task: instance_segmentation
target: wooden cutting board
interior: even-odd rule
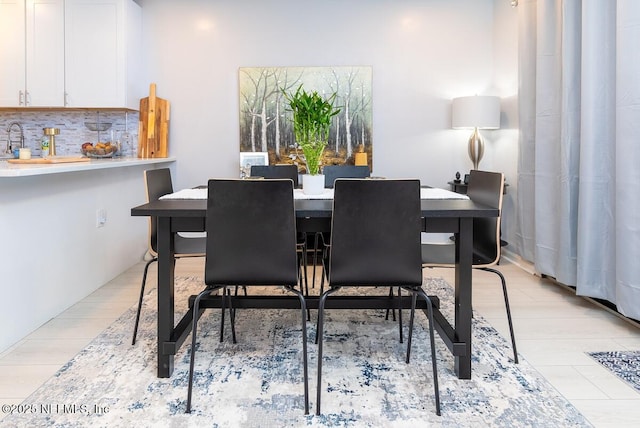
[[[169,101],[156,96],[156,84],[151,82],[150,87],[149,96],[140,100],[138,143],[138,158],[164,158],[168,157],[168,141],[170,110],[170,105]]]
[[[23,159],[8,159],[7,162],[15,164],[54,164],[61,163],[84,162],[89,162],[91,159],[84,157],[75,157],[67,156],[69,157],[60,156],[58,157],[39,158]]]

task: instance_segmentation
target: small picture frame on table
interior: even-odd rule
[[[469,174],[465,174],[464,177],[464,184],[467,185],[468,185],[470,176]]]
[[[240,152],[240,174],[241,178],[245,178],[250,176],[251,172],[251,166],[256,165],[269,165],[268,152]]]

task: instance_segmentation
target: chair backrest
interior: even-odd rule
[[[329,285],[377,286],[381,285],[392,286],[415,286],[422,284],[421,250],[420,235],[421,229],[420,184],[419,180],[384,180],[338,179],[335,183],[329,266]]]
[[[368,166],[342,165],[328,165],[323,167],[322,173],[325,177],[325,188],[333,188],[335,180],[339,178],[366,178],[370,176],[370,171]]]
[[[206,225],[207,235],[205,271],[205,283],[209,285],[285,285],[296,286],[297,280],[296,224],[293,194],[293,181],[288,179],[260,180],[235,180],[213,179],[208,181],[208,195]]]
[[[147,202],[158,200],[160,197],[173,192],[171,173],[169,168],[160,168],[162,169],[146,170],[144,172],[145,190],[146,192]],[[149,222],[149,249],[154,255],[157,254],[157,217],[150,217]]]
[[[251,176],[262,177],[266,179],[293,179],[294,187],[298,187],[298,167],[292,164],[290,165],[255,165],[251,166]]]
[[[474,265],[479,264],[493,264],[498,262],[501,254],[500,235],[500,217],[495,218],[474,218],[473,235]],[[475,170],[471,170],[470,175],[467,194],[472,201],[497,208],[502,212],[502,208],[504,185],[504,177],[502,173]]]

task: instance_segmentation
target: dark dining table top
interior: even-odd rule
[[[499,209],[467,200],[421,199],[422,216],[426,218],[441,217],[499,217]],[[131,209],[131,216],[186,217],[206,217],[207,201],[202,199],[165,199],[148,202]],[[296,217],[331,217],[333,200],[328,199],[295,199]]]

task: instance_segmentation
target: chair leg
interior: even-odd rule
[[[300,263],[300,273],[299,277],[300,289],[302,292],[303,288],[304,283],[304,295],[307,296],[309,295],[308,277],[307,270],[307,264],[308,260],[306,243],[302,249],[299,257]]]
[[[326,272],[324,259],[323,257],[322,263],[321,280],[320,285],[319,294],[321,297],[324,293],[325,273]],[[316,329],[316,333],[315,337],[314,342],[317,346],[318,342],[318,329]],[[318,310],[317,316],[317,320],[316,325],[318,325],[319,320],[320,316],[320,312]]]
[[[479,269],[494,273],[499,276],[501,281],[505,304],[506,309],[507,317],[514,356],[514,361],[517,365],[519,362],[517,352],[515,337],[513,326],[511,313],[506,284],[506,280],[501,272],[495,269],[485,267]]]
[[[417,293],[412,293],[412,304],[410,313],[410,317],[408,330],[407,349],[406,357],[405,362],[408,364],[410,361],[410,355],[412,343],[412,337],[413,329],[415,314],[415,310],[417,297]]]
[[[299,262],[299,269],[298,280],[300,291],[303,291],[303,283],[304,285],[304,295],[307,296],[309,295],[308,279],[307,270],[307,264],[306,243],[302,248],[302,250],[298,258]],[[311,310],[307,309],[307,320],[310,320],[310,311]]]
[[[208,294],[211,294],[216,288],[211,289],[207,288],[198,294],[195,299],[192,310],[193,315],[192,318],[192,338],[190,362],[188,385],[188,391],[186,409],[186,413],[191,413],[192,390],[193,386],[193,376],[197,338],[197,325],[199,317],[198,315],[200,307],[200,302],[203,297]],[[224,288],[223,290],[223,297],[224,295]]]
[[[403,343],[403,331],[402,310],[402,305],[400,304],[398,308],[398,314],[399,334],[399,339],[400,343]],[[401,302],[402,297],[402,293],[401,292],[402,288],[398,286],[398,297]]]
[[[321,297],[324,293],[324,289],[325,275],[327,271],[326,266],[325,259],[326,259],[323,255],[322,260],[322,267],[321,280],[319,293]],[[314,340],[315,344],[318,344],[318,330],[316,330],[316,335]],[[319,311],[317,316],[319,322],[320,313],[319,315]],[[329,280],[327,275],[327,284]]]
[[[422,288],[407,288],[412,294],[412,305],[410,318],[409,331],[406,362],[409,363],[412,334],[416,303],[418,295],[424,299],[427,304],[427,313],[429,325],[430,341],[432,364],[436,413],[439,417],[441,415],[438,378],[437,369],[437,363],[435,347],[434,321],[433,316],[433,307],[431,301]]]
[[[303,282],[303,266],[302,268],[303,260],[303,255],[299,252],[297,256],[298,269],[297,282],[298,280],[298,285],[302,290]]]
[[[316,411],[316,415],[320,415],[321,409],[321,390],[322,392],[321,383],[322,368],[323,348],[323,334],[324,312],[325,303],[328,296],[339,290],[339,287],[331,288],[321,295],[318,304],[318,320],[316,336],[316,341],[318,345],[318,358],[317,381],[317,392]]]
[[[222,291],[221,299],[222,299],[221,311],[220,334],[219,341],[223,343],[224,336],[224,332],[225,312],[227,300],[229,303],[229,313],[230,321],[232,332],[232,342],[237,343],[236,339],[235,324],[235,310],[232,308],[230,296],[230,290],[227,290],[227,287],[221,287]],[[236,294],[237,292],[237,286],[236,288]]]
[[[319,237],[320,233],[316,232],[314,236],[313,258],[312,279],[312,288],[315,288],[316,266],[317,264],[317,257],[319,241]]]
[[[390,312],[392,313],[392,320],[395,321],[396,321],[396,316],[395,309],[390,309],[388,308],[386,309],[385,320],[388,320]],[[388,294],[390,298],[393,298],[393,287],[389,287],[389,294]],[[399,342],[402,343],[402,340]]]
[[[235,327],[235,314],[236,310],[233,308],[231,298],[231,294],[230,289],[227,296],[228,297],[229,309],[229,314],[232,333],[232,343],[237,343]],[[246,286],[242,286],[245,291],[245,296],[247,295],[246,292]],[[237,287],[236,290],[235,294],[237,297]]]
[[[327,249],[323,250],[323,254],[321,257],[322,268],[321,275],[321,282],[319,294],[323,294],[324,290],[324,286],[325,280],[325,278],[328,284],[329,280],[328,269],[327,263],[328,265],[328,254],[326,253]]]
[[[303,266],[303,276],[305,288],[305,295],[308,296],[309,294],[309,288],[308,273],[307,269],[308,263],[308,255],[305,246],[305,250],[303,254],[303,258],[302,262]]]
[[[436,406],[436,413],[439,417],[441,414],[440,406],[439,387],[438,382],[437,363],[435,347],[434,319],[433,314],[433,307],[431,301],[424,291],[421,288],[418,292],[425,300],[427,302],[428,314],[430,337],[431,354],[433,374],[434,390]]]
[[[307,341],[307,325],[306,323],[308,315],[308,311],[306,307],[306,302],[303,294],[299,291],[294,288],[290,287],[284,287],[288,290],[294,293],[299,297],[301,305],[302,323],[303,345],[303,365],[304,387],[305,415],[309,415],[309,398],[308,375],[308,364]]]
[[[221,290],[222,290],[221,301],[221,316],[220,327],[219,342],[223,342],[224,338],[224,328],[225,320],[226,298],[226,287],[222,287]]]
[[[144,293],[148,271],[150,264],[157,261],[157,257],[154,257],[146,263],[143,274],[141,287],[136,316],[133,335],[132,341],[132,345],[135,345],[137,336],[137,333],[139,325],[139,321],[141,313],[141,307],[144,295]]]

